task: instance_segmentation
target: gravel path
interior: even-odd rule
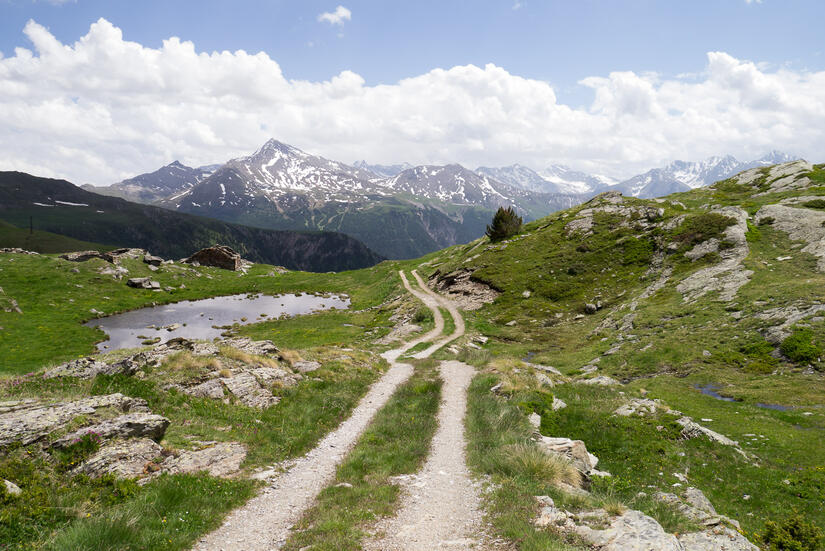
[[[475,372],[473,367],[457,361],[445,361],[439,366],[444,382],[441,407],[438,414],[439,428],[434,436],[430,456],[419,474],[397,477],[405,489],[400,511],[396,517],[380,522],[376,530],[384,538],[368,542],[364,548],[370,551],[428,551],[438,549],[461,550],[479,550],[491,547],[482,536],[485,532],[479,505],[479,490],[471,479],[465,461],[464,417],[466,411],[467,389]]]
[[[263,492],[229,515],[221,527],[201,539],[193,548],[199,551],[238,550],[250,551],[278,549],[288,539],[290,529],[313,503],[317,495],[333,478],[336,468],[366,428],[377,411],[387,402],[398,386],[411,376],[413,369],[409,364],[395,362],[399,356],[419,343],[436,339],[443,333],[444,320],[437,307],[439,301],[430,294],[413,290],[403,272],[399,272],[406,289],[433,310],[436,328],[426,334],[382,355],[392,366],[370,389],[347,420],[321,440],[319,444],[306,455],[296,460],[288,471],[274,478]]]
[[[411,272],[424,292],[423,294],[411,291],[421,300],[441,316],[437,306],[445,307],[450,314],[455,324],[455,329],[452,334],[448,336],[444,339],[435,343],[425,350],[412,356],[419,359],[427,358],[434,352],[454,340],[465,334],[465,325],[463,317],[453,302],[432,291],[424,282],[415,269]],[[432,302],[427,302],[424,297],[426,297]]]

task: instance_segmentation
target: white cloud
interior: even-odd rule
[[[760,4],[764,1],[762,0],[745,0],[745,3],[750,5],[751,4]]]
[[[327,158],[350,161],[433,163],[458,162],[471,167],[520,163],[540,169],[552,162],[624,177],[677,158],[690,160],[727,152],[748,160],[774,148],[800,154],[816,162],[825,161],[825,72],[794,71],[781,67],[771,71],[721,52],[709,52],[705,72],[683,78],[644,73],[617,72],[581,80],[595,94],[592,104],[582,110],[560,103],[549,83],[514,75],[495,65],[441,68],[391,84],[368,86],[357,73],[345,71],[325,82],[287,80],[277,62],[264,53],[230,52],[201,53],[192,43],[170,37],[157,49],[124,40],[120,30],[101,18],[73,45],[62,44],[40,24],[29,22],[24,30],[35,50],[19,48],[9,57],[0,57],[0,170],[21,170],[82,183],[108,184],[178,159],[190,165],[218,162],[252,152],[271,136]]]
[[[319,22],[326,22],[335,25],[342,26],[345,21],[351,21],[351,11],[342,5],[338,5],[334,12],[325,12],[320,14],[317,18]]]

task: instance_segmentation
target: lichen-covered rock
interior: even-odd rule
[[[699,437],[705,437],[712,441],[728,446],[738,446],[737,442],[708,428],[701,425],[693,421],[690,417],[685,416],[678,419],[676,422],[683,427],[681,433],[684,438],[689,439]]]
[[[213,476],[225,477],[237,473],[246,456],[246,447],[242,444],[234,442],[222,442],[199,450],[191,451],[186,450],[179,452],[177,456],[169,456],[160,466],[160,472],[173,474],[206,471]]]
[[[137,278],[130,278],[127,282],[127,286],[134,288],[151,290],[156,289],[160,289],[160,282],[154,281],[147,277],[139,277]]]
[[[36,442],[56,430],[63,428],[80,415],[94,415],[98,409],[114,410],[125,413],[132,412],[149,412],[145,400],[125,396],[119,393],[97,396],[69,402],[46,404],[42,402],[27,403],[9,407],[9,411],[0,414],[0,447],[17,442],[26,445]]]
[[[9,495],[16,496],[22,494],[22,490],[18,486],[12,482],[8,480],[2,479],[3,485],[5,486],[5,490]]]
[[[746,539],[743,535],[735,531],[728,527],[720,525],[709,528],[704,531],[679,535],[678,539],[685,551],[759,551],[759,548]]]
[[[240,270],[244,264],[240,254],[229,247],[221,245],[215,245],[215,246],[204,248],[184,260],[184,263],[215,267],[235,271]]]
[[[273,396],[270,391],[262,387],[256,378],[250,372],[241,372],[228,377],[222,377],[220,380],[227,389],[243,404],[247,406],[262,409],[269,407],[278,403],[280,398]]]
[[[149,254],[145,254],[143,258],[143,262],[149,265],[154,266],[160,266],[164,262],[163,258],[155,256]]]
[[[588,452],[584,442],[580,440],[572,440],[568,438],[550,437],[542,436],[538,443],[539,448],[546,453],[560,455],[570,459],[574,466],[582,473],[588,474],[594,471],[599,459],[594,455]]]
[[[108,440],[118,438],[144,437],[157,441],[161,439],[170,423],[169,419],[159,415],[148,413],[128,413],[114,418],[105,420],[100,422],[80,429],[64,436],[52,443],[52,447],[61,448],[71,445],[87,434],[95,434],[103,440]]]
[[[588,379],[579,380],[578,382],[582,384],[602,386],[614,386],[622,384],[615,379],[608,376],[600,375],[595,377]]]
[[[825,271],[825,228],[822,224],[825,220],[825,212],[804,208],[797,208],[785,205],[773,204],[761,207],[753,219],[757,224],[767,218],[773,218],[773,227],[787,233],[792,241],[805,241],[806,245],[800,251],[809,253],[818,258],[817,267],[818,271]]]
[[[125,440],[117,440],[106,444],[75,469],[75,473],[83,473],[93,477],[98,477],[109,473],[121,478],[135,478],[143,476],[153,469],[148,469],[146,465],[153,464],[162,454],[163,448],[153,440],[148,438],[133,438]]]
[[[104,374],[108,375],[121,374],[132,375],[146,363],[141,363],[140,359],[137,355],[132,357],[109,363],[90,357],[73,360],[45,372],[43,376],[46,378],[65,377],[75,377],[85,379],[93,378],[99,374]]]
[[[276,355],[279,350],[275,344],[268,340],[255,341],[249,338],[243,337],[225,339],[221,341],[222,345],[228,346],[253,355],[266,356]]]
[[[216,378],[217,379],[212,379],[191,387],[181,387],[180,390],[186,394],[197,397],[202,397],[214,399],[220,399],[224,398],[224,389],[222,381]]]
[[[591,527],[584,523],[575,525],[573,531],[587,542],[600,551],[683,551],[682,546],[674,535],[668,533],[652,518],[636,510],[629,510],[619,516],[609,518],[609,526],[603,529]],[[606,515],[596,520],[604,522]]]

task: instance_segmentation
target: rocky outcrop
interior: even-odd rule
[[[86,474],[93,477],[99,477],[105,474],[112,474],[121,478],[135,478],[140,477],[155,469],[150,468],[161,457],[163,448],[153,440],[148,438],[134,438],[126,440],[119,440],[108,443],[77,467],[74,472]]]
[[[39,255],[40,253],[32,251],[25,250],[21,248],[12,247],[14,248],[2,247],[4,248],[0,248],[0,253],[18,254],[35,255]]]
[[[595,377],[587,379],[582,379],[575,382],[588,385],[605,386],[614,386],[622,384],[619,381],[608,376],[600,375]]]
[[[749,255],[749,249],[746,238],[748,214],[739,207],[725,207],[711,211],[735,219],[736,223],[726,228],[723,238],[733,246],[720,251],[721,262],[698,270],[686,278],[677,285],[677,289],[683,296],[684,302],[692,302],[712,291],[718,291],[718,300],[726,302],[732,301],[740,288],[749,281],[753,272],[744,268],[742,261]]]
[[[479,309],[485,305],[494,302],[501,293],[487,284],[473,279],[471,270],[463,269],[446,274],[441,274],[438,270],[429,277],[428,285],[438,292],[446,295],[462,309],[470,311]]]
[[[163,258],[155,256],[149,254],[145,254],[143,258],[143,262],[149,265],[158,267],[164,262]]]
[[[799,208],[777,204],[763,206],[757,213],[754,218],[757,224],[767,219],[773,219],[772,226],[788,234],[789,238],[794,241],[803,241],[806,245],[800,250],[818,258],[817,267],[818,271],[825,271],[825,226],[825,212],[804,208]]]
[[[154,281],[147,277],[139,277],[137,278],[131,278],[127,280],[127,286],[134,288],[151,290],[160,289],[161,287],[159,282]]]
[[[94,416],[98,410],[113,411],[124,413],[136,412],[149,413],[145,400],[125,396],[119,393],[96,396],[75,401],[53,404],[48,404],[33,400],[25,400],[0,403],[0,447],[18,442],[25,446],[43,439],[51,433],[65,427],[79,416]]]
[[[600,194],[585,203],[585,207],[576,213],[574,219],[565,225],[565,232],[568,237],[578,233],[585,235],[591,235],[594,222],[594,215],[598,213],[618,215],[624,220],[619,224],[623,227],[640,226],[645,229],[652,228],[656,221],[663,217],[665,212],[663,208],[643,205],[628,204],[619,191],[608,191]]]
[[[785,307],[771,308],[754,316],[760,320],[771,321],[781,320],[781,323],[761,330],[761,332],[767,341],[776,345],[780,343],[791,334],[791,329],[794,325],[803,320],[821,313],[825,310],[825,304],[813,304],[807,307],[802,305],[795,304]]]
[[[110,263],[114,262],[112,255],[108,253],[102,253],[98,251],[90,250],[88,251],[81,251],[65,253],[60,255],[59,258],[73,262],[84,262],[95,258],[103,260]]]
[[[202,249],[184,260],[183,262],[195,265],[215,267],[235,271],[240,270],[244,264],[240,255],[229,247],[221,245],[214,246]]]
[[[549,528],[578,536],[597,551],[658,551],[662,550],[683,551],[759,551],[758,547],[749,542],[745,537],[725,524],[739,525],[734,521],[718,515],[712,505],[697,488],[687,488],[685,501],[673,494],[657,494],[656,498],[687,517],[706,527],[701,531],[675,535],[667,533],[656,520],[636,510],[627,510],[621,514],[612,516],[602,509],[598,509],[573,513],[556,507],[552,499],[542,495],[536,498],[541,508],[539,514],[533,523],[540,528]]]
[[[138,354],[131,357],[109,363],[88,357],[70,361],[45,372],[43,378],[68,377],[75,377],[85,379],[93,378],[99,374],[111,375],[120,374],[132,375],[146,363],[142,361],[142,355]]]
[[[621,406],[614,411],[614,415],[625,416],[625,417],[634,415],[641,416],[645,416],[651,414],[655,414],[657,409],[663,407],[656,401],[648,399],[643,399],[633,398],[628,403]]]
[[[212,476],[225,477],[237,473],[246,457],[247,451],[245,445],[234,442],[220,442],[198,450],[191,451],[187,450],[181,451],[174,455],[169,457],[161,463],[159,472],[173,474],[206,471]]]
[[[262,356],[273,356],[277,354],[279,350],[272,341],[266,340],[255,341],[249,338],[242,337],[230,338],[222,340],[221,344],[250,354]]]
[[[222,377],[220,381],[241,403],[247,406],[262,409],[269,407],[278,403],[280,398],[273,396],[271,392],[260,384],[254,375],[248,372],[243,372],[227,377]]]
[[[73,444],[87,434],[93,434],[104,440],[119,438],[145,437],[155,441],[160,441],[170,423],[169,419],[152,413],[129,413],[82,428],[53,441],[52,446],[58,448],[64,448]]]
[[[316,361],[306,361],[302,360],[298,361],[292,363],[292,368],[299,372],[303,374],[315,371],[321,368],[321,363]]]

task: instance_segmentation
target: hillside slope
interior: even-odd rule
[[[218,243],[229,245],[251,260],[311,271],[337,271],[367,267],[380,261],[381,257],[353,238],[337,233],[304,233],[289,231],[276,231],[252,228],[170,211],[157,207],[132,203],[118,198],[106,197],[85,191],[65,181],[41,178],[18,172],[1,172],[0,177],[0,218],[19,227],[27,226],[31,217],[36,228],[80,240],[91,241],[107,245],[145,248],[165,258],[182,258],[203,247]]]

